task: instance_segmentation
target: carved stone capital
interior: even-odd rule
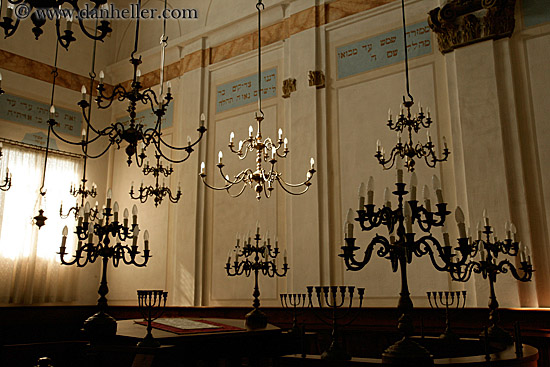
[[[289,98],[291,94],[291,93],[296,91],[296,79],[292,78],[290,78],[283,81],[282,91],[283,91],[282,97],[285,98]]]
[[[430,28],[436,33],[438,41],[439,49],[442,53],[450,52],[457,48],[483,41],[491,39],[498,39],[511,36],[514,30],[515,24],[514,7],[515,9],[515,0],[452,0],[440,8],[435,8],[429,12],[428,21]]]
[[[326,88],[325,87],[325,76],[323,72],[324,71],[310,71],[309,70],[308,75],[309,86],[314,86],[318,89]]]

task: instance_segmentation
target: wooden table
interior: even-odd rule
[[[284,352],[282,348],[285,344],[285,339],[279,328],[269,324],[264,329],[246,330],[244,320],[226,319],[204,319],[202,320],[243,328],[239,330],[214,330],[178,334],[157,329],[152,330],[153,337],[161,343],[161,348],[140,348],[135,345],[146,336],[146,326],[134,323],[137,320],[125,320],[117,321],[117,337],[114,345],[95,346],[94,362],[89,365],[108,367],[122,367],[126,366],[141,367],[168,366],[172,367],[183,366],[187,367],[198,366],[217,366],[221,364],[227,366],[241,366],[244,360],[250,366],[258,366],[275,361]],[[194,318],[193,320],[202,321]]]

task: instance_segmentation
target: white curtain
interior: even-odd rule
[[[10,190],[0,192],[0,304],[30,304],[56,302],[69,302],[75,299],[78,272],[74,271],[75,266],[61,266],[58,253],[62,236],[62,229],[66,224],[69,229],[67,240],[67,252],[72,255],[76,240],[74,215],[64,220],[60,218],[59,209],[62,201],[64,211],[75,205],[76,200],[69,192],[71,183],[79,183],[82,160],[50,153],[48,157],[45,184],[46,195],[42,197],[39,192],[44,164],[45,152],[5,144],[2,150],[3,155],[0,159],[0,176],[5,177],[6,168],[12,175],[12,186]],[[33,223],[33,217],[37,215],[39,209],[43,209],[47,218],[46,223],[40,230]]]

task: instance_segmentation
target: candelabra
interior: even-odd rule
[[[347,318],[351,315],[355,288],[354,286],[314,286],[307,286],[309,307],[313,307],[312,295],[314,288],[319,307],[322,311],[316,314],[322,321],[328,324],[326,317],[322,314],[323,304],[331,310],[330,321],[332,328],[330,348],[322,353],[321,358],[331,360],[348,360],[352,358],[346,351],[339,341],[338,332],[338,327],[342,327],[348,325],[354,321],[358,313],[346,323],[338,326],[339,320]],[[357,288],[359,299],[359,307],[361,309],[365,288]],[[349,302],[346,312],[338,315],[337,311],[345,306],[346,294],[348,294]],[[338,298],[338,292],[340,295]]]
[[[68,228],[64,226],[62,241],[59,253],[62,265],[77,265],[77,267],[83,267],[90,263],[94,263],[98,258],[102,258],[102,277],[98,292],[100,296],[97,303],[99,311],[85,322],[83,330],[87,332],[93,341],[101,341],[116,334],[116,320],[106,313],[108,304],[106,296],[109,290],[107,283],[107,266],[110,258],[114,267],[118,267],[121,261],[125,264],[140,267],[146,266],[150,257],[149,242],[149,234],[147,230],[143,234],[144,244],[143,252],[139,251],[137,242],[140,230],[137,221],[137,208],[134,204],[132,211],[132,224],[129,226],[129,211],[125,209],[122,223],[119,222],[118,202],[111,209],[111,190],[109,189],[107,196],[106,205],[102,211],[98,214],[95,222],[90,220],[89,206],[87,204],[83,216],[79,216],[76,231],[78,242],[76,250],[71,260],[65,260]],[[131,246],[121,244],[127,240],[132,240]],[[141,252],[143,260],[138,261],[138,256]],[[111,245],[111,241],[116,241],[116,245]],[[97,241],[94,241],[94,236],[97,236]]]
[[[376,253],[380,257],[390,260],[393,272],[400,269],[401,277],[401,289],[398,308],[401,314],[397,327],[403,335],[402,339],[387,349],[383,355],[383,360],[389,363],[401,363],[405,360],[414,360],[420,366],[433,364],[429,352],[410,338],[414,330],[412,320],[413,305],[408,288],[407,273],[407,265],[411,263],[414,255],[420,257],[427,255],[436,269],[440,271],[450,271],[458,264],[464,264],[470,253],[466,238],[459,239],[458,253],[454,253],[449,240],[449,235],[445,231],[443,247],[431,233],[433,227],[443,227],[449,212],[444,202],[439,180],[436,176],[432,177],[437,198],[436,210],[432,211],[428,188],[424,187],[425,205],[419,204],[416,198],[416,176],[413,172],[411,179],[411,193],[408,201],[404,201],[405,195],[409,193],[403,180],[403,171],[398,163],[396,189],[391,193],[397,197],[398,204],[396,209],[392,209],[389,191],[386,187],[385,203],[382,208],[376,209],[374,200],[373,177],[369,179],[369,188],[366,199],[363,195],[364,190],[360,188],[359,208],[357,212],[357,218],[353,219],[353,211],[349,210],[345,227],[345,244],[342,248],[343,252],[339,256],[344,258],[347,270],[358,271],[364,268],[369,262],[375,247],[380,246]],[[356,260],[356,251],[360,249],[356,244],[356,239],[353,235],[353,220],[359,222],[362,231],[370,231],[384,225],[389,232],[389,239],[377,233],[367,246],[362,260]],[[418,240],[412,226],[416,223],[423,234]],[[459,223],[459,229],[461,233],[465,223]],[[444,264],[439,264],[436,256],[442,260]]]
[[[286,250],[284,256],[284,261],[282,266],[282,270],[278,269],[276,260],[280,252],[277,239],[275,242],[275,247],[272,249],[270,237],[266,234],[264,241],[263,246],[259,246],[262,240],[260,233],[260,228],[257,223],[257,230],[255,235],[253,244],[250,237],[243,239],[243,245],[241,249],[239,236],[237,236],[237,242],[234,250],[235,254],[235,258],[232,263],[231,250],[229,253],[228,260],[225,267],[228,276],[239,276],[243,274],[248,278],[252,272],[254,273],[255,283],[253,294],[254,299],[253,304],[254,309],[246,315],[246,326],[250,329],[255,329],[264,328],[267,324],[267,316],[260,309],[258,278],[260,272],[265,275],[271,278],[276,277],[284,277],[289,269],[287,261]],[[243,260],[238,259],[243,256]]]
[[[472,273],[482,274],[483,278],[489,280],[490,293],[489,308],[490,309],[488,335],[491,340],[506,344],[512,344],[513,340],[510,334],[498,325],[499,319],[498,310],[499,304],[496,297],[494,286],[498,274],[510,272],[514,278],[522,282],[530,281],[534,270],[532,265],[528,247],[520,244],[515,226],[507,221],[505,225],[506,239],[500,241],[493,233],[493,228],[490,224],[486,211],[483,211],[484,222],[483,231],[480,223],[478,223],[477,240],[467,238],[464,247],[471,257],[468,262],[461,262],[453,264],[450,274],[453,280],[464,282],[469,280]],[[498,259],[500,254],[515,257],[519,254],[520,256],[518,268],[507,259]],[[476,257],[479,252],[480,258],[476,260]]]
[[[143,317],[147,322],[147,334],[144,339],[137,344],[140,347],[151,347],[153,348],[161,346],[159,342],[152,337],[152,322],[161,316],[164,311],[164,307],[166,306],[167,292],[162,290],[137,290],[139,309]]]
[[[139,195],[134,195],[133,182],[130,191],[130,197],[133,199],[140,200],[140,202],[145,203],[149,196],[154,196],[155,207],[161,204],[164,197],[167,196],[172,203],[177,203],[182,195],[180,187],[178,187],[178,191],[173,197],[170,188],[166,187],[164,183],[160,187],[159,180],[160,174],[167,178],[174,172],[171,164],[169,168],[164,167],[160,160],[161,156],[157,153],[155,154],[156,160],[156,166],[150,167],[148,162],[144,165],[143,171],[144,175],[152,174],[155,178],[155,186],[150,186],[144,187],[142,182],[139,188]]]
[[[441,291],[437,292],[433,291],[434,292],[427,292],[428,300],[431,308],[439,309],[441,305],[441,307],[445,307],[445,311],[446,327],[444,333],[440,334],[440,339],[453,343],[458,341],[461,339],[451,330],[450,323],[450,317],[449,308],[453,307],[459,309],[461,304],[463,309],[466,302],[466,291]],[[432,296],[433,298],[433,305],[432,302]],[[438,300],[438,295],[439,297],[439,303]]]
[[[305,294],[280,294],[280,298],[282,307],[286,309],[290,309],[291,308],[293,312],[293,316],[292,327],[289,331],[294,335],[301,335],[301,330],[298,325],[297,318],[299,309],[303,309],[307,304],[307,299]]]
[[[5,38],[12,36],[17,30],[21,19],[25,19],[29,17],[33,23],[32,31],[37,40],[43,32],[42,28],[46,23],[47,19],[53,15],[56,20],[56,27],[57,41],[67,50],[71,42],[76,41],[72,29],[72,25],[75,15],[82,32],[90,39],[102,41],[112,30],[109,22],[105,20],[101,20],[100,25],[96,25],[96,31],[95,35],[88,32],[83,22],[84,17],[81,16],[81,10],[78,4],[78,0],[59,0],[49,1],[27,0],[8,0],[7,10],[5,15],[0,22],[0,26],[4,29]],[[88,12],[99,18],[105,18],[108,12],[107,0],[91,0],[96,5]],[[59,18],[66,18],[66,28],[61,35],[61,27]],[[72,9],[62,9],[61,6],[65,4],[71,5]]]
[[[258,14],[258,111],[255,116],[257,127],[255,136],[252,124],[249,128],[249,136],[245,141],[240,141],[237,150],[234,144],[234,132],[230,133],[229,147],[231,152],[235,154],[243,161],[251,151],[256,157],[256,167],[244,169],[232,178],[223,172],[224,163],[222,163],[223,153],[219,152],[217,166],[223,179],[223,186],[217,187],[206,183],[206,173],[204,161],[201,165],[200,177],[207,187],[216,190],[226,190],[230,196],[237,197],[241,195],[248,185],[255,190],[257,200],[261,200],[262,191],[267,198],[269,198],[277,182],[285,192],[294,195],[301,195],[308,191],[313,176],[316,171],[314,167],[314,158],[310,162],[310,168],[307,172],[305,181],[296,184],[287,182],[282,178],[282,174],[277,171],[278,158],[286,158],[289,152],[288,145],[288,139],[283,137],[282,129],[279,129],[277,142],[269,138],[263,139],[261,128],[261,124],[264,119],[264,114],[262,110],[261,65],[261,12],[264,8],[264,4],[259,0],[256,6]],[[229,190],[236,185],[241,186],[233,195]],[[293,191],[299,187],[302,191]],[[269,165],[267,169],[261,164]]]
[[[0,183],[0,190],[4,191],[8,191],[11,187],[12,181],[12,176],[9,172],[9,170],[7,167],[6,171],[6,175],[4,179],[4,183]],[[2,144],[0,141],[0,158],[3,156],[2,151]],[[0,76],[0,83],[1,81],[1,74]],[[2,94],[1,91],[0,94]]]
[[[173,146],[162,139],[162,120],[172,99],[170,82],[166,83],[167,94],[164,94],[164,76],[165,50],[167,46],[166,27],[166,19],[164,23],[163,32],[160,43],[161,47],[160,92],[158,96],[150,87],[142,91],[140,64],[142,63],[141,58],[136,56],[138,46],[140,19],[136,19],[135,42],[134,48],[131,54],[130,61],[133,67],[133,77],[128,90],[121,84],[116,85],[110,93],[104,85],[104,72],[100,71],[97,89],[97,96],[95,100],[99,109],[108,109],[115,100],[121,101],[128,101],[129,125],[127,126],[119,121],[103,129],[96,129],[91,125],[90,114],[90,102],[86,101],[87,92],[85,86],[82,86],[82,100],[77,104],[81,107],[83,117],[94,136],[90,137],[87,131],[83,130],[82,139],[78,141],[70,141],[59,135],[55,130],[55,124],[52,124],[52,131],[57,138],[69,144],[82,146],[83,153],[90,158],[97,158],[105,154],[113,145],[119,148],[122,143],[127,143],[125,150],[128,157],[127,162],[130,166],[135,158],[138,167],[142,167],[144,160],[147,156],[145,152],[149,145],[154,145],[156,154],[173,163],[181,163],[187,160],[206,131],[204,126],[205,118],[202,114],[198,130],[199,136],[194,143],[188,138],[187,145],[179,147]],[[148,128],[136,120],[138,103],[147,105],[156,117],[156,122],[153,127]],[[104,137],[108,142],[107,146],[97,155],[89,155],[87,147]],[[163,152],[163,148],[176,152],[184,152],[183,159],[170,158]],[[141,0],[137,4],[138,14],[141,8]],[[96,74],[92,72],[90,76],[93,82]]]

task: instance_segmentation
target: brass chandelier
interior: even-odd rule
[[[226,190],[231,197],[238,197],[243,193],[247,186],[253,187],[257,199],[260,200],[263,192],[266,197],[270,197],[276,182],[280,185],[285,192],[294,195],[305,194],[311,185],[311,179],[316,171],[313,157],[310,162],[310,168],[307,172],[305,181],[295,184],[286,182],[283,178],[281,173],[277,171],[278,158],[286,158],[289,152],[288,145],[288,139],[283,137],[282,128],[278,132],[278,138],[275,142],[269,137],[263,139],[261,128],[261,124],[264,119],[264,114],[262,110],[261,85],[261,12],[264,8],[264,4],[259,0],[256,6],[258,13],[258,111],[255,115],[257,125],[256,134],[251,124],[249,128],[249,135],[247,139],[239,141],[237,149],[234,143],[234,132],[230,133],[229,150],[243,160],[250,154],[254,154],[256,158],[256,168],[248,168],[241,171],[232,178],[223,172],[223,152],[219,152],[217,166],[223,179],[223,186],[217,187],[207,183],[205,163],[201,163],[200,177],[207,187],[216,190]],[[240,186],[232,192],[230,191],[235,185]],[[267,170],[262,164],[268,165]]]
[[[392,149],[387,158],[379,140],[378,139],[375,156],[385,170],[391,169],[399,158],[403,159],[404,165],[409,172],[414,172],[415,164],[415,158],[424,160],[429,167],[434,168],[438,162],[445,162],[450,153],[445,138],[442,139],[444,145],[442,157],[437,157],[435,148],[428,130],[426,143],[416,142],[413,141],[413,131],[415,135],[423,128],[428,129],[433,122],[428,107],[425,114],[422,106],[420,104],[417,115],[410,111],[414,104],[414,100],[410,92],[410,88],[407,43],[407,35],[405,21],[405,15],[404,10],[402,14],[403,22],[404,52],[405,60],[406,92],[409,99],[403,96],[403,103],[401,104],[400,111],[394,123],[391,108],[388,112],[388,119],[387,126],[393,131],[397,131],[397,143]],[[404,9],[404,5],[402,1],[403,10]]]
[[[89,33],[84,25],[80,7],[77,0],[8,0],[6,14],[0,19],[0,27],[3,27],[5,39],[15,34],[22,19],[30,18],[34,26],[31,30],[37,40],[43,32],[42,28],[46,23],[48,19],[56,18],[56,28],[57,40],[66,50],[72,42],[76,41],[72,27],[75,18],[83,34],[90,39],[102,41],[112,30],[109,21],[105,20],[101,20],[100,25],[96,24],[95,34]],[[95,6],[89,11],[99,16],[107,10],[107,0],[91,0]],[[62,32],[61,27],[60,17],[67,18],[66,27]],[[61,9],[64,4],[69,4],[72,9]]]
[[[193,147],[201,140],[206,130],[202,118],[198,128],[199,136],[195,142],[188,140],[187,145],[180,147],[173,146],[162,139],[162,120],[172,99],[170,82],[166,82],[166,94],[164,94],[165,84],[164,80],[165,50],[167,46],[166,27],[166,19],[164,20],[163,33],[161,40],[160,92],[158,96],[151,87],[142,91],[141,72],[138,67],[142,62],[140,57],[136,57],[138,46],[140,21],[137,17],[136,24],[134,48],[131,54],[130,62],[133,67],[133,77],[129,90],[121,84],[116,85],[110,95],[104,83],[104,74],[102,70],[99,75],[99,84],[97,88],[98,94],[96,98],[98,109],[108,109],[115,100],[122,101],[129,101],[127,110],[130,118],[128,126],[120,122],[116,122],[103,129],[97,129],[91,124],[90,113],[90,103],[86,99],[86,88],[82,86],[82,99],[78,104],[82,110],[82,114],[89,128],[88,132],[94,136],[83,135],[82,140],[78,142],[69,141],[58,134],[52,125],[52,133],[61,140],[69,144],[82,146],[83,153],[89,158],[97,158],[103,156],[114,145],[118,150],[122,143],[127,143],[125,150],[128,157],[127,162],[130,166],[134,159],[140,168],[147,157],[146,150],[151,144],[154,148],[155,153],[171,163],[181,163],[187,160],[193,151]],[[136,120],[138,104],[143,104],[149,107],[151,111],[157,118],[154,127],[148,128]],[[93,143],[100,140],[108,142],[107,146],[96,155],[89,154],[88,149]],[[182,159],[170,158],[162,150],[181,151],[186,153]],[[96,76],[93,70],[90,74],[92,84]],[[141,0],[137,2],[138,12],[141,8]],[[94,43],[94,61],[96,46]],[[165,10],[167,5],[165,0]]]

